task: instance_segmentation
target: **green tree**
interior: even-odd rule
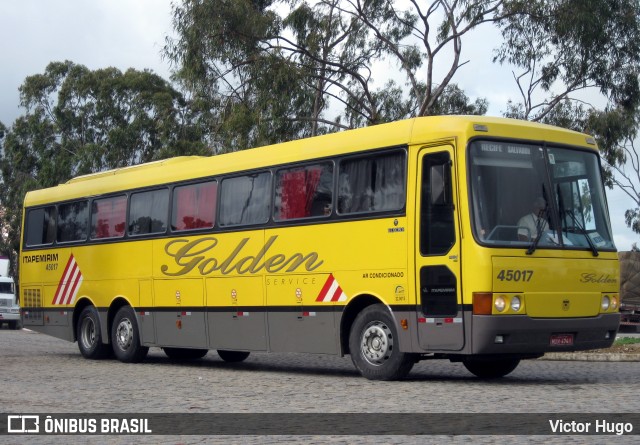
[[[307,101],[305,95],[310,93],[296,87],[300,77],[299,68],[276,51],[269,51],[268,47],[277,34],[282,21],[277,14],[268,10],[272,2],[268,0],[223,0],[218,1],[187,1],[182,5],[174,5],[174,27],[179,36],[177,40],[168,40],[165,54],[176,67],[176,76],[192,97],[192,103],[208,124],[207,144],[217,153],[271,142],[277,134],[305,134],[299,123],[286,118]]]
[[[83,66],[68,62],[51,62],[43,73],[26,78],[20,89],[21,105],[27,112],[17,119],[10,128],[0,127],[4,135],[0,157],[0,202],[5,211],[0,220],[1,227],[8,227],[8,237],[2,240],[2,249],[8,253],[16,252],[19,246],[22,202],[27,191],[57,185],[75,176],[179,155],[196,154],[209,154],[198,126],[198,115],[190,109],[184,97],[162,78],[150,72],[130,69],[123,73],[113,67],[92,71]]]
[[[173,8],[175,39],[167,39],[165,54],[176,68],[176,79],[213,112],[210,116],[211,135],[218,149],[233,149],[416,116],[440,113],[485,113],[487,102],[481,98],[472,103],[451,80],[465,62],[461,60],[462,37],[483,24],[501,18],[504,0],[437,1],[426,7],[416,0],[402,5],[390,0],[322,0],[311,2],[300,0],[185,0]],[[394,75],[376,77],[389,63],[393,67]],[[435,69],[437,59],[447,66],[443,73]]]

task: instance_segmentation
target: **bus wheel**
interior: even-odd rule
[[[102,359],[108,357],[111,353],[110,345],[102,343],[100,323],[98,312],[94,306],[87,306],[81,311],[77,324],[77,337],[79,350],[84,357],[88,359]]]
[[[203,357],[208,353],[208,349],[201,349],[179,348],[165,347],[162,348],[164,352],[170,359],[175,360],[192,360],[199,359]]]
[[[146,357],[149,348],[141,345],[139,332],[134,311],[130,306],[124,306],[119,309],[114,318],[111,333],[112,345],[116,358],[121,361],[127,363],[136,363],[141,361]]]
[[[463,361],[463,363],[467,370],[479,378],[488,379],[492,379],[504,377],[513,371],[518,365],[521,359],[513,358],[504,358],[506,359],[482,360],[478,360],[470,359]]]
[[[219,350],[216,350],[221,359],[227,362],[241,362],[248,358],[251,352],[245,351]]]
[[[366,308],[357,316],[351,329],[349,337],[349,345],[352,361],[361,374],[369,380],[394,380],[403,378],[408,374],[415,362],[415,358],[412,354],[400,352],[398,338],[393,318],[385,306],[377,303]]]

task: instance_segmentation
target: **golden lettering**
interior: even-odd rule
[[[245,237],[238,243],[230,254],[224,259],[214,256],[214,251],[220,242],[216,237],[206,237],[191,241],[184,239],[173,240],[165,245],[165,253],[172,258],[177,269],[167,264],[161,265],[161,272],[168,276],[179,276],[187,274],[195,269],[204,276],[219,272],[224,276],[235,272],[239,274],[255,274],[264,269],[268,272],[276,272],[286,268],[286,272],[292,272],[302,267],[307,271],[314,271],[324,263],[316,252],[305,254],[297,252],[288,257],[282,254],[267,255],[268,251],[275,243],[279,236],[271,236],[256,255],[244,255],[243,251],[250,239]]]
[[[238,245],[227,259],[221,264],[220,269],[222,274],[226,275],[233,271],[236,265],[231,266],[232,261],[236,258],[239,253],[249,240],[248,238],[244,238]]]
[[[284,255],[280,254],[276,254],[268,259],[265,263],[265,268],[267,272],[271,273],[276,272],[280,270],[284,267],[284,263],[281,267],[276,267],[280,265],[287,259]]]
[[[182,266],[182,269],[174,273],[168,271],[169,266],[165,265],[161,265],[161,270],[165,275],[172,276],[184,275],[189,272],[200,263],[205,260],[205,256],[196,256],[206,252],[214,248],[218,243],[218,239],[206,237],[190,242],[184,239],[180,239],[169,242],[165,246],[165,252],[170,256],[174,257],[175,261],[178,266]],[[216,270],[217,263],[211,267],[211,271]],[[173,253],[172,248],[182,245]],[[198,245],[203,245],[199,249]],[[206,262],[209,263],[211,259]]]

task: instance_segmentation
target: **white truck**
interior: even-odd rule
[[[10,329],[19,329],[21,326],[20,308],[16,301],[15,286],[13,278],[9,276],[9,259],[4,256],[0,256],[0,328],[4,323],[8,324]]]

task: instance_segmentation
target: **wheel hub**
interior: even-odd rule
[[[367,325],[363,332],[361,339],[361,351],[363,356],[370,364],[378,366],[383,364],[390,357],[393,346],[393,337],[390,328],[382,322],[376,321]]]
[[[127,350],[131,346],[133,338],[133,327],[131,321],[128,319],[122,319],[117,327],[116,333],[116,337],[118,345],[122,350]]]
[[[90,348],[95,342],[96,332],[96,328],[94,322],[89,318],[84,318],[81,331],[81,337],[84,347]]]

